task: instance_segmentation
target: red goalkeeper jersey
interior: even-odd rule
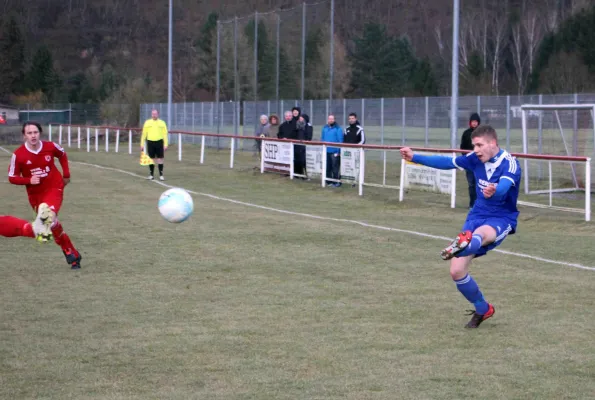
[[[10,183],[18,185],[26,185],[28,194],[31,195],[42,193],[51,188],[64,189],[64,184],[62,175],[55,164],[54,158],[58,158],[62,168],[64,178],[70,178],[70,174],[67,156],[63,148],[55,143],[47,141],[41,141],[41,148],[37,151],[31,151],[25,143],[17,149],[13,154],[11,160],[8,174]],[[35,175],[40,176],[40,183],[37,185],[30,185],[31,177]]]

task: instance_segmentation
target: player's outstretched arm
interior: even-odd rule
[[[424,155],[414,154],[412,150],[406,147],[400,150],[402,156],[406,161],[410,161],[415,163],[424,165],[432,168],[445,170],[458,168],[454,163],[452,157],[443,156],[435,155]]]

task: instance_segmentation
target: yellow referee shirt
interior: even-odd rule
[[[163,140],[164,146],[168,146],[168,133],[166,124],[163,120],[159,119],[155,120],[149,118],[144,124],[142,132],[141,143],[143,143],[147,140],[152,141],[156,141]]]

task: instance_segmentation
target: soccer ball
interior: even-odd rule
[[[188,219],[193,214],[193,200],[190,194],[185,190],[181,188],[173,188],[166,191],[160,196],[158,204],[159,211],[163,218],[169,222],[174,223],[181,223]]]

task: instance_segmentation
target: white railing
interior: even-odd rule
[[[399,164],[399,173],[400,181],[398,186],[386,184],[387,171],[386,162],[386,152],[397,152],[404,146],[366,145],[322,142],[318,141],[302,141],[282,139],[250,137],[240,137],[233,135],[179,131],[169,131],[170,135],[178,135],[178,160],[182,161],[183,148],[182,135],[200,136],[200,164],[205,164],[205,137],[216,137],[230,139],[230,150],[229,167],[234,169],[237,140],[263,140],[260,169],[262,174],[269,171],[284,172],[291,178],[310,176],[294,173],[294,145],[306,146],[307,150],[321,153],[319,169],[321,186],[325,187],[328,182],[355,183],[358,187],[358,195],[363,196],[365,186],[399,189],[399,201],[403,201],[407,187],[427,187],[433,185],[429,190],[449,195],[451,208],[455,208],[456,192],[456,169],[446,173],[427,167],[412,164],[402,159]],[[591,220],[591,190],[585,190],[591,188],[591,159],[587,157],[578,157],[511,153],[515,157],[528,160],[548,161],[549,203],[545,204],[523,201],[518,202],[523,205],[584,214],[586,222]],[[584,208],[553,206],[553,194],[557,192],[553,185],[553,177],[552,164],[561,163],[583,163],[585,176],[584,190]],[[100,130],[105,134],[105,151],[109,152],[110,134],[115,134],[115,152],[119,153],[120,131],[128,132],[128,154],[132,154],[133,135],[141,132],[141,128],[128,128],[104,126],[49,125],[49,140],[52,140],[53,129],[57,128],[59,133],[58,142],[62,146],[64,127],[67,131],[67,143],[70,148],[72,144],[72,130],[77,129],[77,148],[81,149],[81,131],[86,129],[87,143],[87,152],[91,152],[91,131],[95,130],[94,147],[98,153]],[[339,180],[326,176],[326,155],[327,147],[340,147],[343,156],[348,151],[358,156],[353,158],[352,170],[349,175],[342,174]],[[366,151],[383,151],[382,183],[366,182]],[[467,151],[456,149],[411,148],[415,151],[427,153],[454,155]],[[266,155],[269,146],[276,146],[275,155]],[[424,178],[410,172],[422,169]]]

